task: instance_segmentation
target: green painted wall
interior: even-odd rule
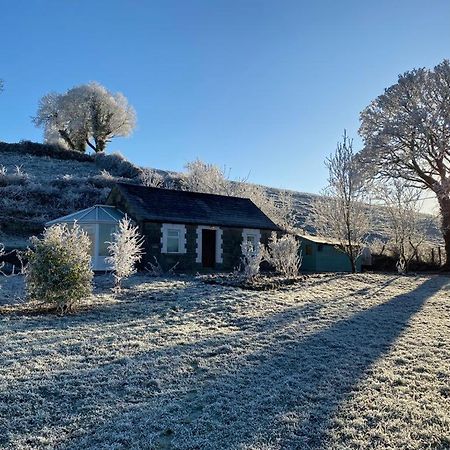
[[[351,265],[347,255],[337,249],[333,245],[327,244],[321,244],[302,238],[301,243],[301,248],[303,259],[301,271],[322,272],[351,272]],[[357,271],[361,272],[361,259],[359,258],[357,262]]]

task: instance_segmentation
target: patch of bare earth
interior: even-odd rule
[[[315,276],[277,291],[255,292],[231,287],[207,285],[192,279],[161,280],[135,276],[121,295],[114,299],[106,289],[100,287],[93,302],[76,315],[61,317],[51,314],[21,314],[21,305],[0,311],[0,447],[13,449],[138,449],[450,449],[450,279],[442,276],[404,277],[362,274]],[[1,296],[8,293],[9,280],[2,280]]]

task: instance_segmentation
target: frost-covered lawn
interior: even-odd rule
[[[91,308],[69,317],[1,313],[0,318],[0,448],[122,449],[198,449],[221,448],[263,449],[443,449],[450,448],[450,278],[434,276],[410,277],[362,274],[341,276],[333,275],[310,277],[307,282],[276,292],[261,293],[201,284],[193,279],[157,280],[136,276],[120,298],[114,299],[103,290],[98,293]],[[8,288],[10,281],[3,279],[2,301],[13,300],[18,285]]]

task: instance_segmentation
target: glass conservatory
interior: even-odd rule
[[[90,252],[91,250],[92,266],[93,270],[98,271],[108,270],[108,265],[105,260],[108,255],[108,243],[112,238],[112,233],[116,230],[118,222],[124,217],[124,213],[112,206],[102,205],[94,205],[94,206],[50,221],[45,224],[47,227],[59,223],[73,224],[76,222],[89,236],[91,243]]]

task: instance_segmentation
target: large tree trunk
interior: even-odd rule
[[[443,270],[450,271],[450,198],[447,197],[443,198],[438,198],[440,207],[441,217],[441,227],[445,245],[446,259],[444,264],[442,268]]]

